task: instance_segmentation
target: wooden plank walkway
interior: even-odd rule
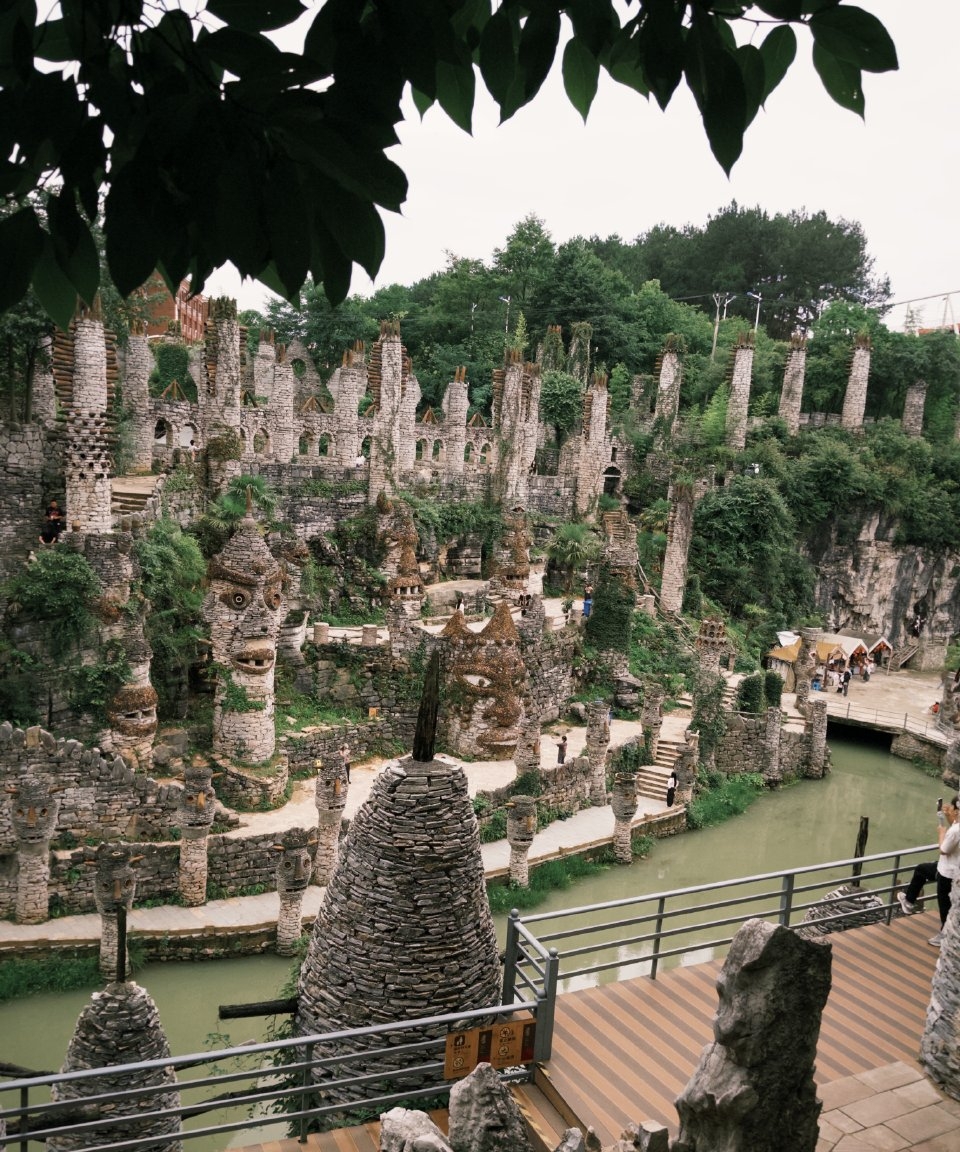
[[[593,1127],[605,1146],[617,1139],[628,1121],[654,1120],[667,1125],[676,1136],[677,1120],[673,1102],[692,1074],[703,1046],[712,1040],[712,1026],[718,1003],[715,985],[721,960],[663,972],[656,981],[642,977],[562,995],[558,998],[553,1053],[549,1064],[537,1071],[536,1085],[516,1088],[523,1109],[542,1135],[541,1148],[554,1149],[566,1126]],[[926,943],[939,924],[934,911],[833,935],[833,982],[821,1028],[816,1074],[818,1085],[900,1061],[915,1066],[938,952]],[[309,1136],[306,1146],[287,1139],[248,1146],[245,1152],[297,1152],[305,1147],[323,1152],[377,1152],[378,1125]]]

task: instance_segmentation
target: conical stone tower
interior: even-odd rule
[[[296,1033],[306,1035],[460,1011],[499,1003],[501,981],[497,942],[485,890],[478,827],[462,769],[433,759],[438,669],[435,654],[428,671],[413,755],[382,772],[353,821],[317,918],[299,981]],[[403,1053],[350,1060],[351,1072],[399,1071],[418,1061]],[[316,1057],[357,1051],[361,1043],[354,1040],[341,1050],[334,1044],[316,1046]],[[399,1029],[390,1042],[398,1044],[425,1037],[422,1031],[406,1035]],[[387,1043],[382,1035],[366,1043],[370,1049]],[[404,1087],[416,1087],[424,1078],[404,1078]]]

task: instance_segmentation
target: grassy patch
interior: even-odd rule
[[[751,773],[743,773],[723,780],[699,792],[687,808],[687,822],[689,828],[696,829],[718,824],[747,810],[763,791],[764,785],[762,775]]]

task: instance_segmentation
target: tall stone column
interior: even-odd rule
[[[101,931],[99,961],[100,974],[109,982],[117,980],[119,952],[119,912],[122,907],[128,915],[132,910],[135,897],[137,876],[133,865],[141,860],[141,856],[133,856],[130,845],[104,843],[98,846],[94,863],[97,870],[94,885],[94,899],[100,918]],[[130,972],[129,954],[124,936],[124,973]]]
[[[699,733],[688,728],[684,734],[684,746],[675,764],[675,769],[678,779],[677,796],[674,803],[687,803],[691,797],[699,758]]]
[[[528,887],[529,880],[528,854],[537,830],[537,809],[535,797],[527,796],[515,796],[508,805],[507,824],[507,840],[510,847],[509,878],[511,883],[521,887]]]
[[[212,664],[216,675],[213,732],[214,753],[219,757],[254,764],[268,762],[275,754],[274,681],[277,642],[285,610],[282,568],[267,547],[249,511],[221,553],[210,561],[208,568],[209,590],[203,605],[204,618],[210,627]]]
[[[754,351],[753,344],[753,333],[742,334],[734,353],[726,426],[726,445],[735,451],[742,451],[745,446]]]
[[[871,352],[870,336],[863,334],[856,338],[841,417],[842,428],[857,431],[862,428],[866,402]]]
[[[723,621],[705,618],[701,623],[696,642],[699,664],[694,681],[692,716],[702,731],[710,734],[708,740],[704,740],[701,752],[701,761],[707,768],[714,768],[715,762],[716,734],[724,715],[724,706],[722,692],[723,683],[720,671],[720,657],[728,649]]]
[[[518,776],[530,771],[539,771],[541,766],[541,710],[530,698],[527,703],[520,729],[514,756]]]
[[[615,819],[615,825],[613,842],[615,858],[620,864],[632,864],[632,823],[638,806],[636,774],[630,773],[618,773],[614,779],[611,804]]]
[[[593,700],[586,705],[587,719],[587,728],[585,744],[585,751],[591,766],[590,795],[593,806],[601,806],[606,803],[606,755],[610,739],[609,718],[609,703],[603,700]]]
[[[641,723],[652,762],[656,760],[662,723],[662,705],[666,695],[665,689],[659,684],[647,682],[644,686],[641,714]]]
[[[465,366],[457,366],[454,380],[448,384],[442,403],[444,418],[443,430],[446,448],[445,472],[450,475],[462,475],[464,470],[464,453],[466,441],[466,424],[469,407],[468,387]]]
[[[670,508],[667,530],[667,542],[663,565],[660,598],[660,606],[663,613],[677,614],[681,611],[685,587],[689,552],[692,536],[695,496],[694,488],[689,485],[673,485],[670,492]]]
[[[825,773],[827,761],[827,729],[828,723],[827,700],[822,697],[811,702],[806,723],[809,733],[809,759],[805,775],[810,778],[821,779]]]
[[[132,678],[117,690],[107,706],[108,731],[101,746],[121,756],[125,763],[136,771],[147,773],[151,770],[153,743],[157,728],[157,694],[150,681],[150,664],[152,653],[147,641],[141,637],[130,637],[125,645]]]
[[[154,435],[154,424],[150,412],[149,380],[154,364],[154,360],[142,322],[133,322],[127,346],[123,393],[124,405],[133,415],[134,425],[132,472],[148,474],[151,470]]]
[[[576,511],[582,514],[594,512],[603,489],[605,468],[610,456],[610,449],[607,432],[610,402],[606,375],[593,376],[584,398],[583,415],[577,478]]]
[[[332,876],[338,860],[340,830],[349,789],[344,762],[339,755],[332,755],[325,761],[314,761],[317,774],[315,789],[315,799],[318,815],[318,843],[315,855],[313,882],[319,886],[326,886]]]
[[[905,434],[912,438],[922,437],[924,410],[927,391],[927,384],[925,380],[918,380],[909,386],[906,394],[902,420],[902,429]]]
[[[795,436],[799,429],[802,398],[805,376],[806,344],[805,337],[794,336],[791,341],[791,349],[786,363],[778,413],[786,425],[789,435]]]
[[[303,829],[293,828],[284,832],[279,843],[274,845],[274,849],[279,853],[276,879],[279,903],[276,950],[279,956],[295,955],[302,932],[302,905],[304,893],[310,881],[313,864],[313,854],[319,842]]]
[[[293,458],[297,448],[297,439],[294,422],[295,375],[284,346],[280,346],[276,351],[276,360],[273,373],[273,380],[267,417],[267,425],[270,432],[270,447],[273,458],[281,464],[288,464]]]
[[[953,675],[948,671],[944,671],[941,680],[941,691],[940,706],[937,713],[936,727],[952,738],[956,735],[957,730],[953,720],[958,710],[958,706],[953,691]]]
[[[920,1049],[920,1062],[928,1075],[943,1091],[956,1100],[960,1100],[960,888],[955,880],[953,887],[951,908],[944,927],[938,962],[934,973],[931,992]]]
[[[194,765],[185,770],[177,817],[177,825],[181,831],[178,888],[183,903],[188,906],[198,906],[206,903],[207,872],[208,868],[207,845],[210,827],[214,819],[216,798],[212,783],[212,772],[208,765]]]
[[[682,368],[681,361],[676,349],[675,340],[671,339],[664,348],[659,359],[659,371],[654,420],[655,426],[658,430],[657,444],[660,448],[669,441],[670,435],[678,410],[682,378]]]
[[[795,701],[798,712],[804,713],[809,701],[812,680],[816,667],[816,645],[821,633],[819,629],[809,628],[801,628],[800,633],[801,642],[795,664]]]
[[[361,448],[358,407],[367,390],[368,375],[365,359],[365,347],[363,342],[358,342],[343,354],[343,363],[340,369],[334,409],[337,432],[336,446],[338,462],[343,469],[360,472],[354,465]]]
[[[107,376],[108,354],[105,334],[98,301],[95,310],[80,310],[75,322],[73,336],[72,397],[66,413],[66,432],[64,446],[64,462],[67,522],[71,530],[86,533],[109,533],[111,529],[111,429],[108,408]]]
[[[33,367],[31,381],[31,417],[34,422],[45,423],[54,420],[57,414],[56,389],[52,363],[53,351],[53,341],[48,335],[40,339]]]
[[[780,741],[782,725],[782,713],[780,707],[768,707],[765,714],[764,741],[764,756],[763,777],[766,782],[780,782],[783,776],[780,760]]]
[[[15,918],[18,923],[33,924],[45,922],[48,918],[48,900],[50,843],[55,833],[59,808],[58,788],[34,775],[25,773],[18,782],[6,788],[11,796],[11,820],[17,843],[17,858],[18,868]]]

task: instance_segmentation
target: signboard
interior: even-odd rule
[[[486,1062],[498,1070],[534,1062],[535,1020],[527,1016],[518,1020],[506,1021],[489,1026],[448,1034],[446,1042],[444,1074],[446,1079],[455,1079],[468,1075],[480,1062]]]

